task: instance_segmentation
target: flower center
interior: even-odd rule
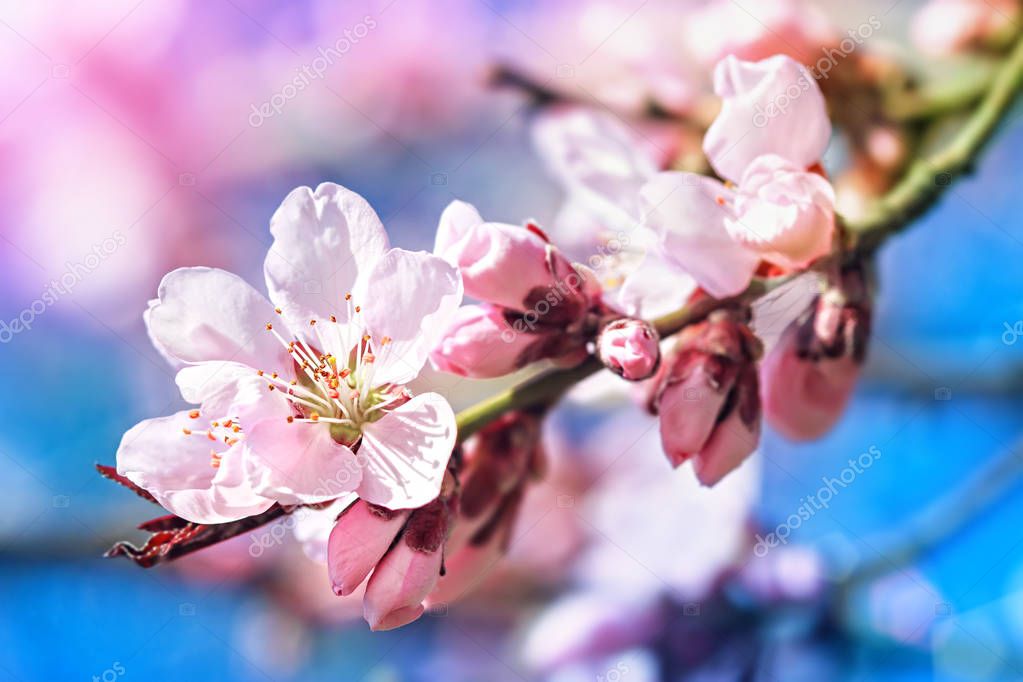
[[[258,374],[268,380],[268,390],[279,390],[294,406],[294,414],[287,417],[289,423],[321,423],[329,425],[332,437],[339,443],[351,445],[359,441],[363,425],[378,420],[390,410],[407,401],[411,396],[403,387],[374,381],[375,368],[391,352],[391,339],[385,336],[375,340],[368,332],[362,318],[362,307],[353,303],[350,292],[344,297],[348,308],[347,321],[342,322],[333,314],[327,320],[310,319],[308,340],[301,335],[288,342],[269,322],[266,327],[284,346],[293,360],[293,379],[287,380],[276,372],[268,373],[260,370]],[[283,312],[278,308],[274,310],[279,315]]]

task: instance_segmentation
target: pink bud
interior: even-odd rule
[[[445,606],[457,601],[477,588],[496,566],[504,553],[504,549],[498,542],[490,542],[483,545],[467,545],[450,555],[445,562],[445,574],[439,579],[435,588],[425,600],[425,605],[430,609]]]
[[[713,486],[738,467],[757,448],[761,428],[758,377],[755,366],[749,363],[742,369],[731,398],[733,405],[720,422],[716,424],[710,437],[702,449],[695,457],[693,466],[699,481],[706,486]]]
[[[833,285],[816,299],[809,311],[786,330],[777,346],[765,360],[762,367],[765,413],[771,425],[783,435],[793,440],[811,440],[821,437],[831,429],[840,417],[852,393],[865,357],[870,334],[872,312],[869,292],[863,271],[858,265],[844,267]]]
[[[494,305],[484,304],[464,306],[457,311],[448,329],[430,356],[432,363],[437,369],[462,376],[477,378],[489,378],[502,376],[516,371],[532,360],[530,350],[537,341],[537,336],[516,331],[509,322],[505,309]]]
[[[443,561],[443,546],[448,534],[452,500],[449,490],[447,495],[443,492],[439,498],[412,513],[400,538],[378,564],[368,582],[363,603],[364,617],[373,630],[388,630],[407,624],[417,619],[424,611],[423,601],[437,584]]]
[[[446,547],[445,573],[427,600],[428,606],[450,603],[476,587],[488,573],[506,549],[521,504],[528,479],[537,475],[542,467],[543,453],[540,441],[541,419],[536,415],[528,412],[517,411],[507,413],[478,432],[463,444],[464,466],[460,477],[462,482],[456,522]]]
[[[466,294],[481,301],[494,303],[516,310],[523,310],[529,293],[536,286],[544,286],[550,277],[547,262],[547,243],[539,235],[524,228],[506,224],[485,222],[471,205],[456,201],[449,205],[442,214],[436,238],[435,253],[460,269],[465,287]]]
[[[328,570],[335,593],[341,596],[348,596],[362,583],[384,555],[408,518],[408,512],[395,512],[359,500],[341,514],[329,536],[328,545]]]
[[[427,605],[432,607],[456,601],[478,587],[492,570],[499,559],[507,550],[524,494],[524,488],[520,485],[503,497],[495,510],[482,519],[468,520],[468,524],[475,529],[468,542],[459,546],[449,543],[447,550],[446,571],[426,600]],[[459,525],[464,521],[459,519]]]
[[[442,551],[425,552],[411,548],[403,541],[390,550],[371,576],[363,602],[364,618],[374,631],[390,630],[408,624],[419,618],[424,611],[423,601],[434,587],[439,577],[442,561]]]
[[[586,335],[580,326],[574,325],[570,328],[542,323],[539,315],[517,313],[494,305],[482,304],[464,306],[457,311],[448,329],[430,355],[431,362],[438,370],[473,378],[491,378],[507,375],[541,359],[553,359],[571,367],[586,358]]]
[[[693,457],[698,478],[706,485],[713,485],[742,462],[756,447],[759,435],[760,409],[755,361],[761,352],[759,343],[746,326],[748,311],[718,310],[704,321],[686,328],[681,335],[650,406],[659,414],[662,444],[670,462],[676,467]]]
[[[646,379],[654,374],[660,362],[659,338],[652,326],[642,320],[622,318],[614,321],[604,326],[598,338],[597,347],[599,358],[610,370],[630,381],[638,381]]]
[[[560,300],[554,308],[559,314],[551,320],[574,318],[581,313],[583,279],[558,250],[551,246],[543,232],[531,225],[526,227],[485,222],[471,205],[456,200],[446,208],[440,219],[434,252],[460,269],[466,294],[480,301],[499,305],[512,310],[528,311],[550,294]]]
[[[853,358],[844,356],[837,359],[822,358],[818,360],[803,359],[798,356],[795,327],[790,327],[782,337],[778,345],[766,358],[762,367],[765,415],[772,427],[787,438],[797,441],[813,440],[821,437],[831,429],[840,417],[851,395],[860,372],[860,365]]]
[[[671,465],[678,467],[701,449],[709,439],[727,397],[731,382],[724,375],[712,376],[712,369],[702,364],[694,368],[684,380],[665,386],[658,403],[659,423],[662,445]]]

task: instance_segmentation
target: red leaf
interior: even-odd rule
[[[142,523],[139,528],[153,532],[142,547],[137,547],[126,541],[116,543],[104,556],[109,557],[122,556],[145,568],[170,561],[229,539],[271,522],[291,512],[294,508],[275,505],[262,514],[223,524],[197,524],[173,515],[164,516]]]
[[[159,504],[155,498],[146,490],[138,486],[125,477],[117,473],[116,469],[110,466],[99,464],[95,464],[96,468],[100,475],[121,485],[133,491],[140,497],[156,504]]]

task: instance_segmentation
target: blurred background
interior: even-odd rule
[[[706,91],[716,48],[768,22],[769,3],[730,3],[740,19],[706,18],[698,1],[326,0],[108,0],[102,3],[0,1],[0,159],[0,387],[0,624],[0,681],[96,679],[285,680],[1023,680],[1023,466],[1010,454],[1023,432],[1023,220],[1020,216],[1022,126],[1017,110],[971,177],[949,190],[938,208],[882,250],[875,333],[865,377],[838,429],[821,442],[795,446],[768,432],[757,455],[713,491],[699,488],[689,468],[669,470],[650,419],[624,403],[612,409],[569,401],[546,426],[551,476],[530,492],[506,559],[471,597],[395,632],[370,634],[355,603],[334,598],[322,568],[304,556],[283,524],[150,571],[100,556],[115,539],[140,539],[135,525],[153,514],[148,504],[96,475],[93,463],[112,463],[121,434],[138,421],[179,407],[172,372],[147,340],[141,315],[164,273],[178,266],[209,265],[236,271],[261,289],[270,214],[292,187],[334,180],[360,193],[376,208],[397,246],[430,249],[439,212],[454,198],[466,199],[495,221],[555,223],[564,195],[530,145],[531,99],[518,89],[486,86],[495,64],[511,65],[554,89],[585,94],[593,107],[627,111],[655,90],[662,105],[684,109],[694,92]],[[821,14],[840,36],[868,21],[875,28],[857,49],[904,59],[922,74],[946,69],[915,51],[908,38],[919,1],[820,2]],[[494,387],[456,381],[450,397],[464,405]],[[810,494],[827,503],[805,512]],[[759,551],[772,532],[779,546]]]

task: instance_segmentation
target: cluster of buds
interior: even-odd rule
[[[719,309],[705,319],[684,329],[659,375],[649,405],[652,412],[659,415],[662,446],[671,463],[676,467],[691,460],[698,479],[705,485],[714,485],[734,469],[755,450],[759,439],[761,410],[757,364],[763,347],[749,329],[750,311],[748,307]]]
[[[434,252],[460,269],[466,293],[482,303],[461,307],[430,358],[438,369],[463,376],[485,378],[505,375],[538,360],[550,359],[569,367],[586,358],[586,345],[593,335],[602,311],[601,288],[588,271],[571,263],[550,241],[546,234],[535,224],[529,223],[524,227],[484,221],[471,205],[455,201],[447,208],[441,218]]]
[[[843,267],[833,278],[827,289],[814,300],[809,309],[786,330],[774,351],[766,358],[763,366],[765,413],[771,425],[786,437],[795,440],[811,440],[820,437],[834,426],[850,397],[866,355],[870,334],[872,311],[870,294],[862,264],[851,264]]]
[[[460,475],[448,472],[439,498],[418,509],[393,511],[359,499],[340,514],[329,537],[327,551],[328,570],[336,595],[349,596],[366,582],[363,609],[365,619],[375,631],[400,627],[420,617],[426,609],[444,606],[474,588],[505,551],[528,480],[542,476],[544,456],[540,443],[540,416],[517,411],[504,415],[464,443],[461,453]]]

